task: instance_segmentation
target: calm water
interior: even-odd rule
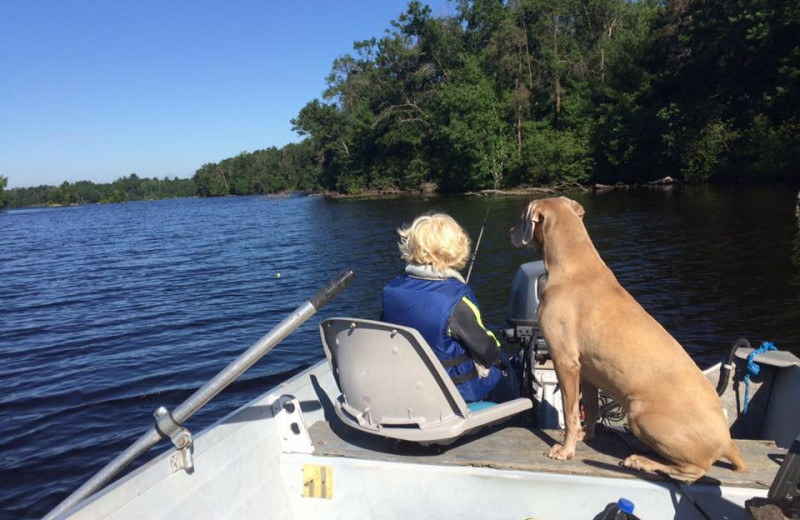
[[[320,319],[334,315],[378,316],[380,287],[401,270],[394,229],[423,211],[437,208],[451,213],[476,239],[489,198],[402,199],[377,201],[333,201],[315,198],[249,198],[195,199],[0,212],[0,239],[5,246],[0,264],[0,380],[5,390],[0,397],[0,515],[6,518],[39,518],[151,426],[153,410],[162,404],[172,409],[347,266],[357,271],[357,281],[186,424],[194,433],[324,356],[316,328]],[[702,366],[716,361],[736,337],[743,335],[755,342],[770,340],[782,348],[800,352],[800,232],[793,208],[797,186],[745,188],[702,187],[661,191],[640,191],[574,195],[586,209],[585,222],[601,255],[616,273],[621,283],[676,337]],[[496,198],[471,280],[490,326],[497,329],[505,323],[509,282],[518,264],[533,258],[531,253],[511,249],[507,231],[527,203],[527,198]]]

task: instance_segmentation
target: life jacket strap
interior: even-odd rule
[[[473,370],[467,373],[457,376],[451,377],[453,383],[457,385],[478,377],[477,369],[473,369]]]
[[[466,352],[461,355],[441,362],[445,368],[449,368],[460,364],[471,359]]]

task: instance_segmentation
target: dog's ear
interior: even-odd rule
[[[530,203],[527,209],[527,216],[532,222],[539,223],[542,217],[543,210],[538,200]]]
[[[568,199],[569,201],[570,208],[575,212],[578,217],[582,219],[585,212],[584,208],[577,202],[571,199]]]
[[[525,224],[523,230],[522,237],[522,244],[526,245],[532,242],[534,238],[535,225],[542,220],[542,210],[538,202],[539,201],[533,201],[528,205],[524,219]]]

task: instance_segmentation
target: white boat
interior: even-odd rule
[[[162,409],[157,415],[156,440],[160,429],[170,435],[175,446],[102,490],[56,509],[47,518],[92,519],[196,519],[200,518],[327,519],[470,518],[493,519],[597,519],[622,496],[635,504],[635,513],[640,519],[746,518],[745,501],[758,496],[787,501],[798,494],[796,483],[786,487],[785,479],[797,483],[800,455],[790,456],[800,443],[793,442],[800,428],[794,402],[800,391],[800,361],[790,355],[761,354],[763,373],[751,383],[750,427],[757,421],[764,435],[756,440],[737,440],[749,468],[743,473],[734,473],[727,463],[718,462],[704,478],[692,484],[680,484],[668,478],[628,471],[617,464],[630,453],[629,437],[613,426],[599,427],[595,441],[579,444],[574,460],[553,461],[543,454],[559,435],[560,399],[551,365],[535,364],[534,412],[514,410],[507,421],[473,430],[473,421],[486,411],[468,411],[453,403],[453,412],[427,424],[380,425],[380,419],[356,411],[358,398],[342,399],[342,372],[329,344],[348,331],[336,330],[327,338],[323,324],[322,338],[330,357],[262,395],[193,437],[178,423],[179,407],[171,414]],[[740,422],[742,385],[735,385],[725,400],[734,430]],[[426,427],[443,429],[446,445],[396,440],[402,438],[418,439]],[[307,319],[309,311],[300,307],[292,319]],[[350,328],[369,328],[368,322],[353,319]],[[242,356],[274,339],[269,334]],[[290,326],[279,325],[277,336],[288,334]],[[331,327],[352,319],[327,321]],[[774,478],[783,464],[784,480]],[[394,427],[404,433],[383,436]],[[406,396],[397,394],[394,399],[401,405]],[[388,334],[399,333],[389,325]]]

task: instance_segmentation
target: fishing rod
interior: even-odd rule
[[[465,280],[468,284],[477,254],[491,207],[497,194],[498,187],[502,178],[503,161],[499,159],[497,153],[493,153],[493,167],[491,173],[494,178],[493,193],[483,221],[472,257],[470,263],[467,275]],[[497,114],[497,110],[492,102],[492,108],[496,116]],[[491,142],[491,136],[489,135],[487,129],[487,137]],[[494,152],[499,152],[495,148]]]
[[[476,258],[477,254],[489,215],[491,209],[496,195],[496,190],[492,197],[488,206],[482,223],[477,241],[471,258],[469,267],[465,282],[469,283],[472,271]]]

